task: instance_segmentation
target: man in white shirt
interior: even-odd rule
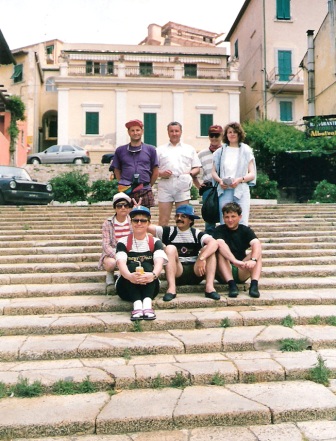
[[[192,185],[194,176],[197,176],[200,170],[201,164],[196,151],[194,147],[180,141],[182,133],[182,125],[177,122],[172,122],[167,125],[168,134],[170,141],[166,144],[162,145],[157,148],[157,153],[159,164],[158,200],[159,210],[159,225],[164,226],[168,225],[174,202],[176,207],[183,205],[188,204],[191,198],[190,189]]]

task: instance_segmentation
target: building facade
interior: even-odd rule
[[[99,162],[102,154],[111,151],[128,140],[125,121],[136,118],[143,120],[145,127],[144,141],[157,145],[167,142],[167,124],[175,119],[183,125],[183,140],[199,150],[208,142],[208,127],[214,123],[223,124],[231,120],[240,120],[239,95],[242,84],[237,77],[237,70],[234,64],[230,66],[226,48],[209,44],[205,46],[131,45],[120,45],[66,44],[57,39],[12,51],[18,65],[7,69],[7,84],[13,94],[19,95],[26,104],[28,135],[28,151],[33,152],[41,151],[53,144],[64,143],[76,144],[89,149],[92,162]]]
[[[300,64],[307,48],[306,31],[320,26],[327,13],[327,0],[270,0],[246,0],[227,36],[226,41],[230,42],[231,55],[234,59],[239,61],[239,79],[245,83],[240,98],[241,120],[269,119],[294,125],[299,128],[303,128],[304,104],[304,75]]]

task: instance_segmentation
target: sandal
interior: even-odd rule
[[[143,312],[142,310],[138,309],[139,310],[134,310],[131,312],[131,316],[130,320],[132,321],[143,320],[144,317]]]
[[[143,310],[143,319],[146,320],[154,320],[156,319],[156,315],[153,309],[147,309]]]

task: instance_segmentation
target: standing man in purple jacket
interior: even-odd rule
[[[136,202],[141,204],[149,208],[154,206],[155,204],[152,188],[158,177],[158,159],[155,147],[151,145],[142,142],[142,138],[144,130],[142,121],[136,120],[131,120],[125,124],[130,138],[130,143],[117,148],[111,165],[114,170],[115,177],[118,181],[118,191],[126,193],[129,197],[134,198]]]

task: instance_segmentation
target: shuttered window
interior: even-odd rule
[[[285,122],[293,121],[292,102],[290,101],[280,101],[280,121]]]
[[[155,113],[145,113],[144,116],[144,142],[151,145],[156,146],[157,144],[157,114]]]
[[[292,75],[292,55],[291,51],[284,51],[280,50],[282,51],[278,51],[278,67],[279,81],[288,81],[290,78],[291,73]]]
[[[200,135],[203,136],[208,136],[208,131],[210,126],[213,125],[213,115],[211,114],[201,114],[200,117]]]
[[[276,15],[278,20],[290,20],[290,0],[276,0]]]
[[[98,135],[99,133],[99,112],[86,112],[86,128],[85,133],[89,135]]]

